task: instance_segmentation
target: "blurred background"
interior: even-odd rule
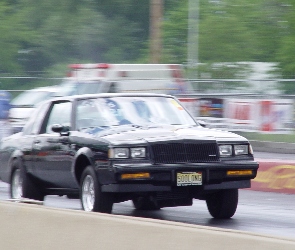
[[[251,139],[294,142],[295,59],[295,11],[294,0],[151,0],[147,1],[125,0],[1,0],[0,8],[0,89],[9,92],[11,100],[23,91],[39,87],[59,85],[67,74],[69,64],[82,63],[181,64],[183,69],[183,76],[192,86],[191,91],[177,95],[190,110],[195,117],[206,121],[208,126],[244,133]]]

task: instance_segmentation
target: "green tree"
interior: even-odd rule
[[[234,6],[235,12],[232,6],[227,4],[229,1],[225,1],[214,3],[204,1],[200,1],[199,8],[200,13],[198,22],[199,28],[198,37],[199,59],[200,62],[232,62],[251,59],[253,54],[252,52],[255,41],[253,36],[253,32],[246,27],[239,15],[235,15],[238,9],[241,13],[244,6]],[[164,28],[164,41],[165,61],[172,61],[180,63],[186,62],[187,48],[187,42],[188,10],[187,1],[178,4],[174,10],[168,12],[165,17]]]
[[[18,60],[19,56],[19,53],[22,48],[22,44],[29,42],[32,37],[32,35],[22,23],[18,16],[14,12],[13,8],[9,5],[4,2],[0,2],[0,32],[1,36],[0,43],[0,59],[1,57],[0,66],[0,72],[5,73],[18,73],[22,71],[22,67]]]
[[[164,19],[163,26],[163,63],[185,63],[187,60],[187,41],[188,19],[187,17],[188,13],[187,9],[188,7],[187,0],[186,1],[177,3],[172,10],[166,12]]]
[[[22,17],[23,23],[30,29],[35,31],[36,35],[33,41],[23,44],[23,51],[29,51],[23,54],[23,62],[26,70],[37,72],[47,69],[55,64],[59,64],[65,62],[76,62],[83,61],[94,62],[109,61],[120,62],[133,59],[138,57],[138,49],[141,45],[141,42],[137,35],[138,28],[137,24],[131,22],[122,16],[115,16],[110,18],[95,10],[93,1],[78,1],[62,0],[58,1],[54,0],[50,1],[40,0],[24,0],[18,2],[18,15]]]
[[[148,62],[149,18],[150,1],[127,0],[125,1],[117,0],[4,0],[0,4],[0,30],[1,34],[0,41],[0,72],[34,75],[44,71],[54,72],[57,68],[61,70],[66,64],[80,62]],[[295,69],[293,58],[294,52],[295,24],[293,0],[250,0],[246,2],[241,0],[219,0],[213,1],[199,0],[199,23],[198,44],[199,60],[204,66],[199,68],[199,72],[203,71],[205,75],[231,77],[240,77],[239,70],[221,67],[217,70],[212,65],[217,62],[262,61],[267,62],[278,62],[284,77],[293,78]],[[187,59],[188,7],[188,0],[165,0],[163,31],[163,63],[186,63]],[[284,87],[292,90],[292,84]]]
[[[277,54],[277,59],[280,63],[280,66],[282,70],[284,78],[294,78],[295,76],[295,62],[294,58],[295,52],[295,43],[294,45],[295,37],[295,6],[287,3],[285,3],[286,13],[283,20],[282,24],[284,28],[284,33],[282,34],[281,43],[279,47],[280,48]],[[293,1],[289,1],[290,3]]]

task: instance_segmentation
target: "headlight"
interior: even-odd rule
[[[131,155],[131,157],[134,158],[145,158],[146,156],[146,152],[145,148],[132,148],[130,149]]]
[[[248,149],[248,145],[234,145],[235,156],[236,155],[248,155],[249,151]]]
[[[132,158],[145,158],[146,156],[146,149],[143,147],[140,147],[136,148],[113,148],[109,149],[109,153],[108,154],[109,158],[121,159]]]
[[[112,148],[110,149],[109,150],[109,158],[115,158],[120,159],[125,158],[129,158],[129,149],[127,148]]]
[[[221,157],[232,156],[232,145],[219,145],[219,152]]]

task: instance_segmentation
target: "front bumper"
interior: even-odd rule
[[[195,189],[199,192],[212,190],[227,189],[249,188],[251,186],[250,181],[256,177],[259,164],[254,161],[230,161],[228,162],[200,163],[198,164],[193,163],[181,164],[167,164],[155,165],[140,163],[142,164],[113,164],[111,173],[112,171],[113,181],[110,183],[101,183],[103,192],[123,193],[146,192],[170,192],[175,188],[179,188],[177,185],[176,175],[180,172],[202,172],[202,184],[189,186],[189,188]],[[129,174],[144,173],[149,173],[150,177],[149,178],[129,179],[121,179],[122,174]],[[232,171],[241,170],[251,170],[251,174],[247,175],[228,175],[228,170]]]
[[[162,186],[156,186],[152,184],[110,184],[108,185],[102,185],[101,190],[103,191],[101,192],[120,193],[132,193],[153,192],[169,192],[173,191],[173,187],[164,185]],[[200,186],[198,192],[214,190],[230,189],[249,188],[251,187],[251,183],[250,180],[242,180],[240,181],[236,181],[224,182],[217,184],[204,184]]]

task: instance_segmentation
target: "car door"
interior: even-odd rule
[[[19,148],[22,153],[22,157],[24,166],[26,167],[26,171],[31,174],[34,175],[34,166],[35,158],[34,154],[33,149],[34,142],[39,132],[40,128],[48,109],[50,104],[48,103],[44,103],[32,111],[30,117],[23,128],[22,131],[17,138],[17,140],[14,140],[16,144],[15,148]]]
[[[54,133],[51,129],[52,125],[57,124],[62,124],[60,125],[71,127],[72,102],[68,101],[53,102],[43,123],[39,134],[35,138],[33,146],[33,151],[35,156],[34,167],[34,173],[37,178],[47,183],[48,187],[55,188],[77,188],[77,184],[75,180],[74,175],[71,170],[72,163],[74,158],[74,154],[71,149],[69,136],[63,136],[58,133]]]

